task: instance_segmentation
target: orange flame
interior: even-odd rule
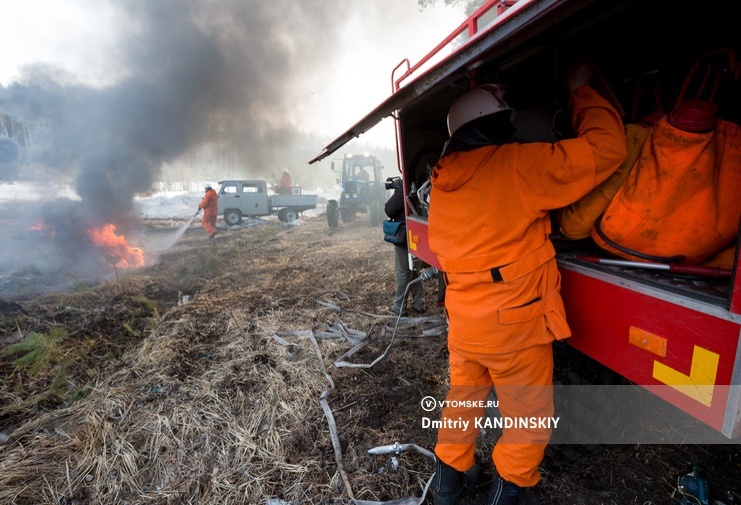
[[[125,268],[139,267],[144,265],[144,258],[142,249],[130,246],[123,235],[116,235],[115,225],[109,223],[105,225],[100,229],[90,228],[87,231],[94,244],[103,249],[109,259],[116,267]]]
[[[28,230],[41,231],[48,235],[49,237],[54,238],[56,235],[56,229],[51,225],[41,220],[37,220],[35,224],[29,227]]]

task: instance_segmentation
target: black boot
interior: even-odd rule
[[[474,464],[471,469],[463,472],[457,470],[436,458],[436,468],[434,482],[434,505],[455,505],[460,498],[474,490],[480,481],[481,475],[481,469],[478,464]]]
[[[488,500],[486,505],[540,505],[540,501],[537,495],[532,488],[523,488],[515,484],[505,480],[496,474],[493,477]]]

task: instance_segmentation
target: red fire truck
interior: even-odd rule
[[[322,159],[390,115],[396,124],[398,164],[405,187],[410,256],[432,267],[440,266],[428,247],[425,184],[447,138],[446,114],[453,99],[476,84],[501,81],[511,87],[507,102],[517,110],[518,137],[524,141],[556,141],[566,102],[563,89],[565,62],[581,57],[589,58],[600,70],[622,106],[625,123],[669,110],[686,80],[706,54],[718,56],[700,78],[713,92],[719,116],[736,123],[741,121],[741,66],[736,59],[739,49],[738,22],[731,2],[687,5],[667,0],[489,0],[418,63],[403,60],[392,72],[392,93],[387,99],[328,146],[313,161]],[[583,252],[591,246],[583,241],[561,241],[554,235],[562,279],[562,294],[573,336],[567,341],[573,348],[731,439],[741,435],[741,276],[736,274],[740,250],[737,237],[732,274],[721,277],[686,275],[660,265],[643,269],[629,263],[614,265],[583,261]]]

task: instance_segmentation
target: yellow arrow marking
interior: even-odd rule
[[[708,407],[711,405],[720,355],[698,346],[694,346],[693,354],[689,376],[655,360],[654,362],[653,377]]]
[[[408,243],[410,247],[408,247],[412,250],[416,251],[417,249],[417,242],[420,238],[417,236],[413,235],[411,230],[408,230]]]

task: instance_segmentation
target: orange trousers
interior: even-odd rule
[[[209,237],[216,232],[216,226],[215,228],[217,217],[217,213],[212,213],[204,212],[202,219],[202,226],[207,233]]]
[[[443,423],[439,430],[435,453],[440,460],[460,471],[467,471],[475,462],[475,444],[481,428],[475,422],[484,418],[486,413],[485,403],[493,386],[501,418],[527,419],[552,417],[554,412],[552,383],[553,367],[552,345],[548,343],[526,348],[522,350],[504,354],[480,354],[454,348],[449,345],[450,357],[450,388],[441,416]],[[528,427],[502,428],[502,434],[493,448],[492,458],[498,474],[506,480],[523,487],[532,487],[540,480],[539,465],[552,432],[552,428]],[[464,429],[462,421],[469,421]]]

